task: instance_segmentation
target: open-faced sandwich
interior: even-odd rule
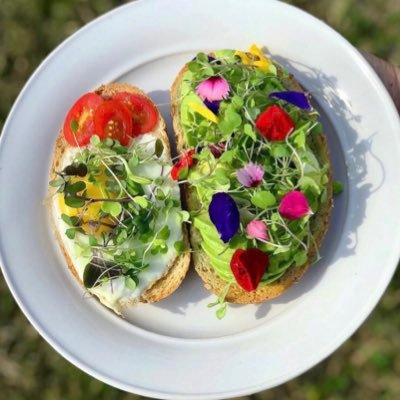
[[[71,271],[90,293],[98,297],[103,304],[121,315],[124,307],[137,302],[156,302],[170,295],[180,284],[188,270],[190,258],[185,231],[182,222],[187,219],[187,212],[182,211],[178,184],[170,176],[172,165],[169,142],[166,134],[164,121],[154,104],[140,89],[129,85],[112,83],[105,85],[79,98],[68,113],[62,130],[57,138],[51,170],[51,193],[49,206],[57,237]]]
[[[219,296],[217,316],[222,317],[226,309],[226,302],[239,303],[257,303],[278,296],[301,278],[310,264],[318,258],[318,250],[328,225],[332,201],[331,169],[325,137],[322,133],[317,111],[311,106],[308,95],[284,68],[268,59],[258,47],[253,44],[249,51],[221,50],[208,54],[200,53],[181,70],[172,87],[172,116],[180,158],[172,170],[172,178],[186,184],[186,198],[192,221],[190,233],[195,268],[209,290]]]

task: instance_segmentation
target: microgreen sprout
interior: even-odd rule
[[[61,214],[61,219],[68,226],[65,233],[69,241],[73,240],[80,253],[90,257],[90,261],[85,267],[83,279],[86,288],[93,288],[108,282],[112,292],[114,289],[113,280],[124,276],[126,288],[133,290],[139,284],[140,272],[149,266],[152,257],[158,254],[166,254],[174,242],[169,242],[169,216],[172,211],[178,215],[180,204],[177,192],[170,189],[171,181],[167,173],[170,162],[163,158],[164,146],[160,140],[139,142],[129,148],[123,147],[117,141],[110,139],[100,141],[97,137],[93,137],[89,148],[79,149],[70,165],[57,172],[50,184],[64,200],[66,206],[76,210],[72,214],[67,210]],[[160,173],[155,179],[147,177],[145,171],[154,169],[156,165],[160,169]],[[160,196],[155,196],[156,190]]]

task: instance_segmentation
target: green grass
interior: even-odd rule
[[[350,399],[355,400],[400,399],[400,391],[400,285],[398,272],[376,309],[361,328],[336,353],[302,376],[274,389],[244,398],[249,399],[333,400]],[[141,397],[124,393],[91,378],[60,357],[31,327],[14,302],[2,278],[0,284],[0,399],[20,400],[25,399],[62,400],[133,400]],[[67,36],[100,14],[124,2],[113,0],[74,1],[60,0],[0,0],[0,129],[13,102],[28,77],[46,55]],[[330,24],[357,46],[396,63],[400,64],[400,2],[396,0],[321,0],[294,0],[288,2],[309,11]],[[55,99],[61,94],[55,93]]]

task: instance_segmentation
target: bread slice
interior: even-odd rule
[[[173,258],[165,271],[165,274],[151,285],[140,297],[139,301],[145,303],[152,303],[160,301],[172,294],[180,285],[187,273],[190,262],[190,251],[188,250]],[[139,95],[149,100],[156,107],[149,97],[141,89],[125,83],[109,83],[111,84],[102,85],[94,91],[106,98],[118,92],[127,92]],[[62,236],[64,234],[57,228],[56,219],[60,217],[54,213],[53,207],[49,203],[49,210],[51,217],[53,229],[69,269],[83,287],[83,283],[79,276],[72,260],[64,244]],[[65,140],[61,130],[56,141],[51,167],[50,179],[54,179],[56,176],[55,172],[60,170],[63,158],[68,145]],[[169,140],[165,128],[165,122],[159,113],[159,120],[155,128],[151,134],[160,139],[170,158],[171,154]],[[186,248],[189,248],[188,234],[185,226],[182,226],[183,240],[186,244]],[[113,310],[120,314],[119,310],[128,305],[125,301]]]
[[[310,247],[307,263],[299,267],[292,266],[279,280],[269,284],[260,284],[256,290],[252,292],[244,291],[236,282],[231,285],[224,300],[232,303],[247,304],[259,303],[279,296],[294,284],[298,282],[312,263],[316,255],[316,248]],[[332,186],[332,171],[329,156],[329,152],[325,136],[321,134],[311,138],[308,143],[321,165],[329,164],[327,191],[326,200],[311,220],[311,229],[318,249],[328,228],[332,204],[333,191]],[[191,225],[190,232],[190,240],[193,251],[193,260],[195,269],[203,281],[206,289],[219,296],[228,284],[218,276],[209,261],[208,257],[201,247],[202,238],[199,231]],[[172,116],[178,151],[182,152],[187,146],[180,122],[179,108],[180,100],[180,88],[183,77],[188,70],[186,65],[179,72],[171,88]],[[189,209],[198,209],[199,205],[194,188],[185,187],[186,201]],[[288,90],[304,91],[292,74],[287,82]],[[282,71],[281,66],[277,65],[278,73]]]

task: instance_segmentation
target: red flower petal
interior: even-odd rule
[[[233,255],[230,264],[232,272],[238,284],[246,291],[250,292],[256,290],[259,283],[262,277],[266,271],[269,263],[268,255],[256,248],[252,248],[247,250],[237,249]]]
[[[211,144],[209,147],[211,152],[216,159],[217,159],[222,155],[225,150],[225,143],[218,143],[216,144]]]
[[[194,161],[192,157],[195,153],[195,150],[190,150],[190,151],[183,153],[180,159],[174,164],[172,169],[171,172],[171,176],[173,180],[178,180],[179,178],[179,173],[186,168],[188,168],[192,165]]]
[[[293,130],[295,125],[288,113],[277,105],[272,105],[267,108],[264,112],[259,115],[256,121],[256,126],[261,135],[268,139],[270,141],[281,141],[285,139]]]

